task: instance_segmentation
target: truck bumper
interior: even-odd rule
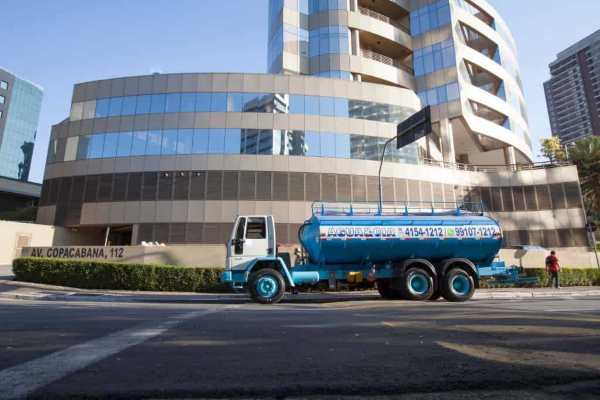
[[[239,270],[225,270],[221,275],[220,279],[222,283],[227,284],[234,288],[243,288],[246,283],[246,271],[242,270],[238,271]]]
[[[222,273],[220,278],[222,283],[229,283],[233,282],[233,275],[232,271],[227,271],[227,270]]]

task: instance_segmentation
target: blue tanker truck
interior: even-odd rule
[[[298,240],[302,247],[293,266],[289,253],[278,253],[274,217],[261,215],[237,217],[227,248],[226,268],[221,279],[236,289],[248,289],[254,301],[265,304],[280,302],[288,287],[295,294],[301,286],[320,285],[335,289],[340,282],[354,285],[374,281],[381,296],[386,299],[433,300],[442,297],[451,302],[462,302],[470,299],[483,276],[506,275],[508,270],[503,262],[495,261],[502,244],[502,231],[497,221],[484,214],[482,204],[457,203],[411,203],[391,205],[316,203],[312,205],[312,216],[298,230]]]

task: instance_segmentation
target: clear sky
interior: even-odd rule
[[[267,0],[102,0],[2,0],[3,21],[0,25],[1,48],[0,65],[23,78],[36,82],[44,88],[45,95],[30,180],[41,182],[51,125],[56,124],[68,116],[73,83],[113,77],[163,72],[266,72]],[[518,47],[536,154],[539,137],[549,136],[549,126],[542,84],[548,77],[548,65],[559,51],[600,28],[600,0],[490,0],[503,16],[514,34]]]

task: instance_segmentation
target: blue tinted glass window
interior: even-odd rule
[[[165,130],[163,133],[162,138],[161,155],[173,155],[177,153],[177,149],[178,131],[176,130]]]
[[[227,129],[225,139],[225,144],[224,153],[229,154],[240,154],[241,133],[241,129]]]
[[[347,99],[341,98],[335,98],[335,115],[336,117],[347,118],[349,117],[349,103]]]
[[[248,112],[252,112],[250,111],[256,110],[256,107],[259,100],[262,96],[262,94],[258,93],[244,93],[243,96],[243,111]]]
[[[430,27],[433,28],[440,26],[439,21],[437,10],[431,10],[431,12],[429,12],[429,15]]]
[[[212,93],[210,111],[213,112],[226,112],[227,110],[227,93]]]
[[[308,115],[319,115],[319,97],[317,96],[305,96],[305,113]]]
[[[178,93],[171,93],[166,95],[166,112],[168,113],[172,113],[179,112],[181,103],[181,95]]]
[[[153,113],[163,113],[165,112],[166,102],[166,95],[162,94],[155,94],[157,95],[152,95],[151,104],[151,108],[150,112]]]
[[[87,135],[85,136],[81,136],[79,137],[77,154],[77,159],[80,160],[84,160],[87,158],[88,154],[88,149],[91,137],[91,135]]]
[[[220,154],[224,153],[225,135],[225,129],[218,128],[216,129],[209,129],[209,154]]]
[[[142,95],[137,97],[136,108],[136,112],[134,112],[138,115],[144,114],[148,114],[150,113],[152,96],[150,95]]]
[[[285,153],[294,156],[303,156],[306,154],[306,150],[305,133],[302,131],[287,131],[287,148]]]
[[[92,135],[89,142],[87,159],[92,159],[101,158],[103,150],[104,142],[104,134],[96,134]]]
[[[335,142],[336,143],[335,150],[335,154],[336,158],[350,158],[350,136],[346,134],[335,134],[336,139]]]
[[[358,100],[349,100],[349,110],[350,118],[355,118],[359,119],[363,118],[365,106],[365,102]]]
[[[117,157],[125,157],[130,156],[132,147],[133,135],[132,133],[120,133],[119,135],[117,151]]]
[[[128,96],[123,98],[122,113],[122,115],[133,115],[136,113],[136,109],[137,97],[135,96]]]
[[[196,112],[210,112],[211,97],[211,93],[197,93],[196,98]]]
[[[423,60],[424,70],[423,69],[424,74],[431,74],[434,70],[433,57],[433,53],[428,53],[423,56]]]
[[[243,94],[241,93],[230,93],[228,94],[227,103],[227,111],[232,112],[242,112],[243,108]]]
[[[103,147],[102,158],[112,158],[116,156],[119,134],[117,133],[110,133],[105,135],[104,145]]]
[[[442,26],[447,24],[450,23],[451,19],[450,14],[450,9],[448,4],[445,5],[438,9],[438,12],[439,26]]]
[[[459,96],[459,90],[458,83],[454,82],[456,83],[449,84],[447,87],[447,95],[448,101],[458,100]]]
[[[241,136],[241,154],[256,154],[257,152],[258,139],[259,133],[258,135],[258,130],[254,129],[242,129]]]
[[[309,0],[298,0],[298,11],[303,14],[308,14],[309,12]]]
[[[444,86],[437,88],[437,97],[438,103],[445,103],[448,101],[446,87]]]
[[[316,132],[310,132],[308,131],[304,133],[304,141],[305,155],[311,157],[320,157],[320,134]]]
[[[140,156],[145,155],[147,136],[147,131],[137,131],[133,133],[131,152],[131,156]]]
[[[320,115],[325,116],[333,116],[335,115],[334,106],[334,98],[332,97],[320,97]]]
[[[321,157],[335,157],[336,153],[336,134],[330,133],[321,133]]]
[[[305,103],[304,95],[290,95],[290,104],[289,109],[291,114],[304,114],[305,112],[305,106],[304,101]]]
[[[437,96],[437,90],[438,89],[434,88],[427,91],[428,104],[432,105],[436,105],[439,104]]]
[[[443,56],[441,50],[441,49],[434,51],[433,56],[434,65],[434,69],[437,71],[438,70],[443,69]]]
[[[423,57],[415,57],[413,65],[414,67],[416,77],[417,76],[422,76],[424,73],[425,75],[424,66]]]
[[[121,115],[122,106],[123,102],[123,98],[121,97],[114,97],[110,99],[109,112],[109,116],[117,116]]]
[[[178,131],[177,148],[177,154],[192,154],[193,146],[194,129],[181,129]]]
[[[183,93],[181,96],[181,104],[180,111],[183,112],[195,112],[196,94],[194,93]]]
[[[410,16],[410,20],[411,34],[415,36],[420,35],[421,31],[420,24],[420,20],[416,12],[412,12]]]
[[[194,129],[193,145],[192,152],[194,154],[204,154],[208,153],[209,135],[209,129]]]
[[[269,130],[261,130],[258,137],[258,145],[257,143],[258,150],[258,154],[275,154],[274,147],[274,135],[273,131]]]
[[[454,47],[452,46],[453,47],[449,47],[442,50],[443,68],[447,68],[451,67],[455,65],[455,60]]]
[[[148,132],[147,137],[146,148],[145,155],[161,155],[162,137],[162,131],[153,130]]]
[[[98,118],[104,118],[109,116],[109,109],[110,99],[100,99],[96,101],[96,106],[95,117]]]
[[[119,142],[119,133],[108,133],[104,135],[104,146],[102,149],[102,158],[114,158],[117,154],[117,145]]]

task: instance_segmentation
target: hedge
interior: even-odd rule
[[[226,292],[227,287],[220,282],[220,275],[223,269],[217,268],[199,268],[152,264],[129,264],[105,262],[30,257],[14,259],[13,264],[13,271],[18,281],[57,285],[86,289],[100,289],[146,291]]]
[[[600,286],[600,270],[596,268],[582,269],[576,269],[562,268],[559,275],[560,281],[560,285],[565,287],[572,286]],[[539,268],[535,269],[525,269],[523,275],[530,277],[538,277],[538,283],[521,285],[519,286],[536,287],[544,287],[549,286],[549,275],[543,268]],[[493,279],[486,279],[481,282],[481,288],[490,287],[511,287],[515,285],[504,284],[500,281]]]
[[[21,281],[66,286],[87,289],[100,289],[146,291],[224,292],[229,291],[228,287],[220,282],[221,268],[199,268],[152,264],[128,264],[104,262],[30,257],[13,260],[13,270],[17,280]],[[560,277],[560,286],[600,286],[600,269],[570,269],[566,268],[561,270]],[[549,277],[544,269],[524,269],[524,275],[531,277],[538,277],[538,284],[521,285],[533,287],[544,287],[549,285]],[[497,280],[484,279],[481,283],[481,288],[492,287],[510,287],[515,285],[509,285]]]

